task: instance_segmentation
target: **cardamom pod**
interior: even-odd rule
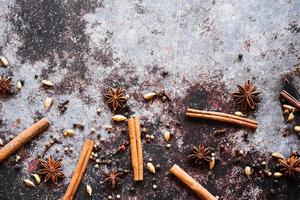
[[[291,113],[288,115],[287,122],[290,122],[294,120],[294,115],[295,114]]]
[[[42,84],[46,86],[50,86],[51,87],[55,85],[51,82],[52,81],[47,80],[42,80]]]
[[[212,170],[215,165],[215,157],[212,157],[210,161],[209,162],[209,169]]]
[[[155,174],[155,168],[153,164],[149,162],[148,161],[147,166],[148,171],[154,174]]]
[[[274,177],[278,178],[283,176],[283,174],[279,172],[275,172],[274,175]]]
[[[46,110],[49,110],[50,106],[51,108],[52,102],[52,98],[48,97],[45,99],[45,101],[44,105]]]
[[[86,186],[86,190],[90,197],[92,194],[92,188],[88,183]]]
[[[248,166],[246,166],[245,169],[245,173],[248,178],[249,178],[252,173],[251,168]]]
[[[35,179],[38,184],[41,182],[41,179],[39,175],[37,174],[31,174]]]
[[[246,115],[239,111],[235,111],[237,112],[234,112],[234,115],[242,117],[246,117]]]
[[[124,121],[128,118],[122,115],[114,115],[112,118],[113,121],[122,122],[120,121]]]
[[[171,135],[169,131],[165,131],[164,134],[164,138],[167,142],[168,140],[169,142]]]
[[[26,186],[31,187],[35,187],[35,185],[32,181],[28,179],[24,179],[23,181]]]
[[[7,67],[9,64],[8,60],[4,57],[2,56],[0,56],[0,65],[4,67]]]
[[[273,152],[272,155],[273,158],[278,159],[283,159],[284,161],[285,158],[281,153],[277,152]]]
[[[144,99],[149,100],[156,96],[158,94],[154,92],[149,92],[151,93],[148,93],[144,95]]]

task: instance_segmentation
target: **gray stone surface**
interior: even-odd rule
[[[9,165],[1,171],[1,180],[0,199],[30,199],[39,197],[43,199],[55,199],[62,195],[70,179],[84,140],[88,138],[96,139],[96,135],[90,135],[89,129],[94,127],[103,138],[115,141],[114,148],[119,142],[117,136],[121,134],[119,125],[113,124],[114,129],[113,134],[108,134],[103,126],[111,124],[112,113],[103,100],[107,88],[111,86],[123,86],[130,97],[128,104],[131,113],[138,113],[142,118],[143,123],[153,125],[153,131],[161,138],[159,132],[169,129],[175,133],[173,144],[181,154],[189,145],[184,138],[187,128],[165,127],[172,120],[182,120],[188,101],[202,109],[233,111],[231,93],[236,90],[235,84],[241,84],[248,79],[253,80],[262,93],[262,100],[255,112],[249,116],[256,118],[259,123],[258,129],[254,132],[244,129],[237,129],[220,140],[228,142],[232,149],[241,149],[248,153],[255,152],[267,156],[274,151],[280,151],[287,157],[292,150],[300,150],[298,136],[291,132],[292,125],[285,123],[278,95],[281,89],[282,77],[287,74],[293,77],[295,86],[299,92],[300,75],[292,72],[299,63],[300,1],[294,0],[263,1],[253,0],[198,1],[194,0],[164,1],[153,0],[83,1],[64,1],[0,0],[0,55],[7,57],[11,65],[7,68],[0,68],[0,73],[12,76],[14,84],[19,80],[25,80],[24,88],[8,98],[1,98],[0,109],[1,113],[0,136],[6,142],[10,134],[15,135],[33,123],[35,119],[45,115],[52,123],[51,128],[23,150],[26,154],[21,163],[21,169],[15,176],[15,180],[3,177],[14,173]],[[66,176],[59,187],[52,188],[47,194],[25,189],[21,180],[30,175],[28,169],[32,160],[41,153],[51,134],[61,138],[64,144],[56,147],[63,150],[63,145],[72,145],[75,151],[70,155],[65,155],[62,150],[55,156],[63,158],[64,172]],[[142,188],[137,188],[136,195],[128,192],[131,182],[131,175],[127,176],[124,186],[116,192],[110,190],[103,192],[100,186],[95,186],[102,178],[102,172],[111,167],[102,165],[99,171],[88,171],[83,183],[91,183],[95,189],[94,198],[101,198],[120,193],[123,199],[188,199],[196,197],[185,188],[173,180],[165,179],[168,189],[177,188],[172,196],[168,196],[169,191],[165,191],[162,184],[156,193],[151,190],[151,181],[149,177],[143,187],[150,189],[149,195],[144,194]],[[193,175],[204,182],[214,193],[227,199],[266,199],[265,188],[251,183],[248,189],[232,186],[218,188],[206,175],[197,174],[196,170]],[[161,91],[163,88],[174,101],[170,103],[176,111],[172,116],[167,111],[170,105],[157,101],[150,104],[142,100],[142,95],[150,91]],[[208,97],[213,96],[211,104],[200,105],[201,100],[191,100],[191,93],[194,87],[207,91]],[[74,137],[63,140],[62,131],[77,122],[84,124],[86,129],[82,132],[76,131]],[[227,177],[243,176],[243,169],[239,166],[232,166],[232,170],[218,179],[223,181]],[[68,109],[62,116],[56,107],[58,102],[66,99],[70,100]],[[48,113],[42,106],[46,97],[54,98],[54,104]],[[40,82],[44,79],[51,80],[55,85],[54,89],[45,91]],[[166,173],[173,162],[171,158],[162,161],[162,176]],[[146,158],[159,156],[149,150],[144,152]],[[77,199],[86,199],[83,185]],[[164,147],[165,141],[158,139],[157,146]],[[248,134],[249,143],[243,140],[244,134]],[[129,161],[128,153],[120,159]],[[235,189],[246,191],[234,195]],[[205,134],[199,125],[199,132],[194,134]],[[217,148],[218,144],[210,140],[210,144]],[[103,149],[105,155],[113,149]],[[238,54],[243,54],[242,60],[238,61]],[[101,109],[100,117],[96,113],[97,108]],[[54,147],[46,155],[54,154]],[[44,184],[41,190],[49,190]],[[284,132],[289,132],[288,136],[284,136]],[[238,184],[244,184],[242,178]]]

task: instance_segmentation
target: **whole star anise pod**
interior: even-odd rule
[[[39,159],[39,161],[43,168],[38,171],[38,174],[45,175],[44,183],[45,182],[47,182],[51,177],[52,182],[57,185],[58,179],[60,177],[64,177],[64,174],[62,173],[61,166],[61,160],[54,160],[52,156],[49,156],[48,161],[47,161],[43,159]]]
[[[201,143],[198,147],[198,149],[196,146],[192,145],[192,154],[189,155],[188,158],[193,160],[198,164],[202,162],[202,161],[206,161],[208,162],[210,161],[212,157],[211,156],[211,152],[210,148],[204,148],[206,147],[202,144]]]
[[[118,171],[114,169],[109,172],[104,173],[105,177],[104,182],[110,183],[109,184],[113,189],[121,180],[120,176],[124,173],[120,172],[118,172]]]
[[[260,91],[256,91],[257,89],[257,87],[249,80],[247,80],[244,85],[243,88],[241,85],[237,85],[238,89],[238,91],[233,93],[233,98],[236,105],[237,106],[242,110],[249,110],[249,108],[254,109],[256,105],[256,104],[260,102],[259,95],[261,93]]]
[[[12,89],[13,85],[11,83],[11,78],[9,77],[4,76],[0,76],[0,94],[10,94],[12,93]]]
[[[114,112],[115,111],[118,109],[122,109],[126,103],[127,102],[127,98],[124,94],[124,90],[121,88],[109,88],[109,90],[107,94],[105,96],[106,102]]]
[[[293,154],[290,158],[286,159],[279,159],[280,164],[282,168],[280,169],[285,175],[289,177],[293,177],[296,178],[296,175],[297,173],[300,174],[300,158],[298,156],[294,155]]]

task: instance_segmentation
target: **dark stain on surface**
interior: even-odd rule
[[[65,52],[73,53],[85,51],[87,47],[88,36],[85,35],[84,30],[86,22],[81,17],[85,14],[92,11],[96,8],[102,6],[102,2],[91,0],[83,2],[79,1],[70,1],[66,2],[55,0],[29,1],[21,0],[17,0],[15,5],[12,9],[12,13],[9,20],[12,22],[15,31],[22,40],[22,44],[17,53],[23,62],[28,61],[32,62],[46,59],[50,57],[59,56]]]

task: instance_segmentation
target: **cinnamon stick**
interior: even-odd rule
[[[289,93],[284,90],[280,92],[280,96],[288,101],[291,105],[297,109],[300,109],[300,104],[298,100],[293,97],[294,96],[289,95]]]
[[[226,117],[232,119],[236,119],[242,121],[244,121],[250,123],[257,124],[257,121],[243,117],[242,117],[235,115],[219,112],[211,111],[198,110],[189,108],[188,107],[187,112],[191,113],[195,113],[211,115],[218,116]]]
[[[92,140],[87,139],[85,142],[80,155],[77,165],[75,169],[71,180],[63,198],[63,200],[72,200],[81,181],[87,168],[90,155],[93,149],[94,143]]]
[[[207,111],[203,111],[191,109],[188,109],[186,113],[186,116],[190,117],[206,119],[214,120],[223,122],[235,124],[243,126],[250,128],[256,129],[257,127],[257,122],[254,120],[249,119],[233,115],[224,113]]]
[[[185,171],[175,164],[174,164],[172,168],[170,169],[170,173],[174,174],[174,175],[190,188],[203,200],[217,200],[214,196],[201,185],[188,174]]]
[[[137,116],[133,119],[135,119],[135,131],[137,147],[138,163],[138,167],[139,165],[138,170],[139,180],[143,180],[143,160],[142,149],[141,138],[140,125],[140,121],[138,116]]]
[[[131,158],[133,170],[134,178],[135,181],[138,181],[139,179],[139,174],[138,170],[139,166],[138,162],[137,145],[136,141],[135,126],[135,122],[134,118],[130,118],[128,121],[129,136],[130,142]]]
[[[140,124],[139,117],[135,116],[137,117],[131,118],[128,121],[129,136],[130,140],[131,156],[133,171],[134,175],[134,179],[135,181],[139,181],[143,180],[143,163],[142,146],[141,141]]]
[[[22,132],[16,137],[7,144],[2,148],[0,150],[0,163],[1,163],[23,146],[25,144],[35,137],[40,133],[47,129],[49,127],[50,123],[46,118],[43,118]]]

